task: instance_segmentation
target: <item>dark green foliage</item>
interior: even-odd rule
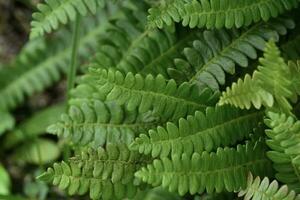
[[[45,186],[48,199],[65,199],[71,198],[154,200],[170,199],[219,200],[225,199],[286,200],[300,199],[295,192],[300,192],[299,122],[296,118],[299,114],[300,76],[299,25],[299,0],[122,0],[115,4],[104,0],[44,0],[33,15],[30,40],[10,66],[0,68],[0,141],[0,162],[7,166],[14,182],[30,182],[32,175],[19,178],[19,165],[25,168],[21,171],[34,171],[39,164],[39,181],[33,184]],[[36,102],[47,107],[61,101],[65,75],[69,86],[75,84],[74,88],[68,87],[66,102],[45,109],[31,102]],[[74,25],[73,42],[71,45],[70,25],[52,34],[47,34],[72,21],[77,21]],[[36,97],[36,93],[41,92],[59,82],[59,86],[46,91],[43,95]],[[50,188],[42,181],[49,182],[67,193]],[[43,199],[39,196],[33,195],[33,199]],[[46,131],[54,135],[45,134],[45,128],[50,125]],[[52,166],[45,171],[45,164]],[[71,72],[77,70],[78,77]],[[60,161],[53,163],[61,155]],[[12,189],[19,192],[23,189]],[[90,13],[94,15],[85,18]]]

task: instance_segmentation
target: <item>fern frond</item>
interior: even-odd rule
[[[300,121],[296,121],[293,117],[287,116],[284,114],[280,114],[269,112],[268,117],[265,121],[265,124],[270,128],[265,131],[267,135],[270,139],[266,141],[268,145],[271,149],[267,154],[269,158],[273,161],[275,170],[277,171],[276,178],[280,181],[288,185],[289,187],[297,192],[300,192],[300,155],[299,157],[300,150],[299,146],[300,142]]]
[[[186,83],[184,83],[178,86],[174,80],[167,81],[163,76],[159,75],[155,77],[151,75],[146,76],[145,78],[138,74],[134,75],[130,72],[125,76],[119,71],[100,69],[91,69],[89,74],[83,77],[83,84],[87,84],[90,86],[78,86],[78,88],[82,87],[87,88],[95,88],[96,92],[95,96],[104,101],[115,101],[120,105],[125,104],[129,111],[138,108],[140,112],[145,112],[151,110],[167,119],[172,120],[187,116],[189,114],[193,114],[197,110],[205,110],[206,107],[214,105],[218,96],[218,92],[213,93],[213,92],[207,88],[201,91],[193,85]],[[76,88],[71,94],[76,95]],[[91,92],[94,89],[90,89]]]
[[[46,128],[50,125],[56,122],[57,122],[58,117],[65,111],[65,105],[61,103],[49,107],[33,114],[33,116],[29,117],[18,125],[14,130],[10,132],[4,137],[3,141],[4,142],[0,144],[5,148],[3,149],[10,149],[25,141],[31,140],[46,132]]]
[[[70,158],[68,162],[56,163],[52,168],[48,168],[47,172],[46,172],[39,177],[40,180],[48,181],[49,182],[63,190],[67,190],[70,195],[78,194],[81,195],[86,194],[88,191],[91,199],[123,199],[124,197],[131,198],[135,195],[137,188],[134,182],[134,172],[140,167],[143,162],[139,154],[129,151],[126,145],[120,145],[108,144],[106,149],[100,148],[97,150],[91,150],[85,151],[80,155],[75,156],[74,158]]]
[[[279,183],[275,180],[270,183],[270,181],[266,176],[262,181],[259,176],[254,179],[252,174],[250,173],[248,177],[247,186],[248,187],[244,190],[240,191],[238,195],[239,197],[243,197],[244,195],[244,200],[249,200],[253,199],[258,200],[299,200],[300,196],[296,194],[293,190],[289,192],[289,188],[286,185],[284,186],[279,187]]]
[[[239,28],[243,26],[247,26],[260,21],[267,21],[278,16],[287,11],[298,7],[299,0],[292,0],[288,1],[284,0],[247,0],[243,1],[229,0],[226,1],[222,0],[216,0],[212,1],[206,0],[168,0],[163,2],[161,6],[149,10],[148,22],[150,27],[157,27],[162,28],[165,24],[169,26],[176,22],[181,22],[183,26],[188,26],[191,28],[199,27],[198,28],[206,27],[208,29],[218,28],[217,29],[225,27],[229,29],[234,27]]]
[[[32,39],[45,34],[46,33],[50,33],[54,30],[58,29],[60,24],[66,24],[70,21],[74,21],[77,14],[84,16],[89,12],[96,14],[97,7],[104,7],[105,3],[105,0],[45,0],[45,3],[41,3],[37,5],[38,11],[32,14],[33,21],[31,23],[31,29],[30,38]]]
[[[181,156],[177,154],[172,157],[172,159],[166,157],[159,160],[157,160],[136,172],[135,176],[143,181],[152,185],[153,186],[162,186],[172,192],[178,192],[181,196],[188,192],[192,194],[201,193],[205,190],[209,193],[225,191],[225,190],[230,192],[246,186],[247,180],[247,175],[249,171],[259,175],[265,175],[271,171],[271,164],[265,156],[265,146],[262,141],[258,143],[248,143],[245,145],[238,145],[237,149],[229,148],[219,148],[216,153],[210,153],[204,152],[201,154],[195,153],[191,156],[184,154]]]
[[[165,157],[171,154],[172,156],[177,154],[180,155],[184,153],[190,155],[195,152],[200,153],[204,151],[209,152],[218,148],[219,147],[231,145],[246,138],[258,125],[258,123],[262,121],[262,113],[253,111],[247,112],[230,107],[217,107],[215,108],[207,108],[206,113],[198,112],[198,110],[194,116],[188,116],[187,119],[180,119],[178,125],[173,123],[167,123],[166,127],[160,127],[156,130],[150,130],[148,134],[141,134],[131,145],[132,150],[137,150],[141,153],[148,154],[152,153],[152,157]]]
[[[61,78],[62,74],[66,73],[70,57],[71,44],[64,42],[66,37],[70,37],[70,33],[64,30],[61,37],[56,38],[44,44],[41,40],[33,41],[35,40],[29,42],[29,47],[26,47],[12,67],[7,69],[7,71],[0,71],[1,84],[0,89],[0,110],[9,110],[14,108],[24,102],[26,97],[30,96],[35,93],[41,91],[57,82]],[[80,38],[78,49],[78,56],[83,59],[89,57],[91,52],[95,50],[97,46],[97,41],[99,34],[105,30],[102,26],[93,26],[98,23],[98,18],[92,18],[94,19],[87,18],[83,27],[85,31]]]
[[[26,163],[38,165],[47,164],[51,163],[58,159],[61,151],[58,145],[54,142],[48,139],[47,139],[37,138],[39,139],[35,139],[29,140],[14,149],[13,158],[15,160],[19,162],[20,163]]]
[[[300,60],[294,62],[293,61],[289,61],[288,64],[291,76],[290,78],[292,85],[293,96],[292,99],[296,102],[298,98],[298,96],[300,96],[300,64]]]
[[[135,109],[130,111],[121,106],[118,105],[113,102],[104,103],[96,99],[94,102],[85,102],[81,101],[73,104],[70,108],[68,114],[63,114],[61,117],[61,121],[48,127],[47,131],[50,133],[56,134],[61,137],[67,138],[75,144],[88,145],[94,147],[98,147],[108,143],[123,143],[130,144],[137,135],[138,133],[147,131],[152,128],[153,128],[162,123],[157,117],[153,117],[150,111],[142,114]]]
[[[264,57],[259,60],[261,65],[253,74],[252,78],[248,75],[246,75],[244,81],[239,78],[238,82],[233,84],[231,89],[228,87],[220,99],[219,103],[220,105],[229,104],[233,105],[237,107],[249,109],[253,103],[255,108],[259,109],[263,105],[268,107],[272,107],[276,103],[280,109],[287,113],[289,113],[291,109],[291,105],[289,104],[288,99],[292,97],[293,93],[292,84],[290,79],[291,73],[288,66],[285,62],[280,56],[280,52],[273,41],[270,41],[266,46]]]
[[[283,35],[287,33],[287,29],[295,28],[294,21],[287,19],[276,19],[266,23],[259,23],[247,29],[237,30],[236,29],[228,30],[223,29],[219,30],[204,31],[197,39],[193,41],[192,45],[187,46],[183,51],[183,57],[175,60],[175,68],[169,67],[168,71],[170,76],[176,80],[188,81],[192,83],[195,83],[201,87],[207,86],[215,90],[219,90],[219,85],[224,85],[226,73],[234,74],[236,66],[244,67],[248,67],[249,63],[249,60],[257,58],[258,51],[263,51],[268,40],[272,39],[279,40],[279,35]]]
[[[145,13],[134,11],[139,13],[139,20],[133,17],[129,17],[115,21],[110,23],[110,26],[106,32],[101,36],[99,48],[96,55],[91,61],[93,67],[106,69],[111,68],[115,68],[125,74],[131,72],[135,74],[138,73],[145,75],[151,74],[156,75],[160,74],[167,78],[169,78],[167,71],[168,67],[173,65],[173,60],[176,58],[181,56],[181,53],[186,46],[201,35],[199,30],[192,31],[182,30],[170,30],[166,29],[160,30],[157,29],[153,30],[149,30],[145,29]]]
[[[5,112],[1,112],[0,110],[0,136],[6,131],[13,129],[13,128],[15,124],[15,120],[13,116],[9,113]]]

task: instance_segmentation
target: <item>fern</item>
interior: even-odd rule
[[[59,81],[62,75],[66,73],[69,60],[70,50],[70,44],[63,41],[64,39],[69,37],[71,34],[65,31],[60,34],[64,35],[57,39],[44,43],[40,40],[30,42],[27,48],[26,46],[11,68],[0,72],[1,81],[0,94],[0,110],[12,110],[25,101],[25,98],[37,92],[39,92]],[[97,45],[95,42],[100,34],[104,31],[103,27],[90,26],[98,22],[97,19],[88,19],[85,21],[88,25],[84,26],[85,30],[79,41],[79,57],[84,58],[88,57],[92,51],[96,49]],[[54,45],[50,44],[54,43]]]
[[[165,24],[169,26],[176,22],[182,22],[182,26],[188,26],[191,28],[199,27],[198,28],[206,27],[208,29],[225,27],[229,29],[234,27],[239,28],[243,26],[247,26],[260,21],[267,21],[271,18],[274,18],[288,10],[298,7],[299,0],[292,0],[288,1],[282,0],[251,0],[241,1],[229,0],[225,1],[221,0],[216,0],[212,1],[206,0],[167,0],[159,7],[150,9],[148,19],[150,27],[157,27],[162,28]]]
[[[204,151],[209,152],[216,149],[221,146],[225,146],[233,144],[243,139],[249,135],[262,119],[262,113],[258,112],[246,112],[230,107],[217,107],[215,108],[207,108],[206,113],[205,114],[197,111],[194,116],[188,116],[187,119],[180,119],[178,123],[179,124],[167,123],[166,128],[160,127],[156,130],[149,131],[149,136],[144,134],[140,135],[131,146],[132,150],[137,150],[141,153],[148,154],[152,153],[152,157],[165,157],[171,154],[172,156],[184,154],[190,155],[195,152],[200,153]]]
[[[85,17],[89,11],[95,15],[97,7],[104,7],[105,3],[105,0],[46,0],[46,2],[44,3],[37,4],[38,12],[33,13],[32,18],[33,16],[33,20],[31,23],[31,29],[30,38],[32,39],[45,34],[45,33],[49,33],[58,28],[60,24],[66,24],[70,21],[74,21],[77,13]]]
[[[230,192],[246,186],[247,180],[247,173],[250,171],[256,174],[263,175],[266,173],[270,173],[270,163],[264,155],[265,148],[262,142],[256,144],[252,143],[248,143],[245,145],[238,145],[237,149],[229,148],[219,148],[216,153],[211,153],[203,152],[202,154],[194,153],[190,156],[185,153],[182,156],[178,154],[174,155],[171,159],[166,157],[159,160],[154,160],[152,164],[150,164],[136,172],[136,177],[141,179],[141,180],[154,186],[162,186],[172,192],[178,192],[181,196],[188,192],[192,194],[201,193],[205,190],[209,193],[216,191],[218,193],[225,190]]]
[[[50,126],[47,131],[62,137],[70,139],[73,143],[83,145],[89,145],[95,147],[102,146],[107,143],[123,143],[130,144],[138,133],[143,132],[155,127],[160,123],[159,118],[153,116],[150,112],[144,113],[139,113],[136,109],[130,111],[123,107],[112,102],[106,103],[97,100],[92,103],[83,102],[80,106],[75,104],[70,107],[68,114],[63,114],[61,117],[61,121]]]
[[[95,69],[97,70],[92,70],[89,74],[84,77],[82,82],[84,85],[79,85],[78,88],[82,87],[86,88],[91,88],[90,91],[95,90],[95,97],[106,101],[115,101],[121,105],[126,104],[129,111],[138,108],[140,112],[145,112],[152,109],[155,113],[159,114],[163,113],[164,117],[171,120],[180,118],[193,113],[197,110],[204,110],[207,106],[211,106],[216,102],[217,92],[213,93],[209,89],[205,89],[199,92],[198,88],[186,83],[184,83],[178,86],[174,80],[167,81],[161,76],[154,77],[150,74],[144,78],[138,74],[134,75],[130,72],[125,76],[120,72],[112,70]],[[76,88],[72,95],[76,95]]]
[[[0,136],[6,131],[10,130],[14,127],[15,123],[15,119],[8,113],[4,112],[0,112],[0,122],[1,120],[0,129]]]
[[[276,174],[276,178],[280,181],[287,184],[289,187],[299,193],[300,189],[299,185],[300,183],[300,169],[299,154],[300,150],[298,146],[299,144],[300,129],[299,127],[300,123],[292,117],[287,116],[283,114],[278,114],[269,112],[268,115],[268,119],[265,120],[265,124],[271,129],[266,129],[266,135],[270,138],[267,142],[268,146],[272,149],[267,154],[269,158],[273,161],[274,167],[278,173]]]
[[[47,164],[51,163],[60,157],[60,149],[58,145],[54,142],[48,139],[36,138],[38,139],[29,140],[22,144],[16,149],[15,150],[12,156],[12,157],[20,163],[28,163],[38,165]]]
[[[247,188],[244,190],[240,191],[238,195],[241,197],[245,195],[244,200],[256,199],[257,200],[296,200],[300,199],[300,196],[298,195],[293,191],[289,191],[288,187],[286,186],[281,186],[279,189],[279,185],[277,181],[275,180],[270,183],[269,179],[266,176],[262,181],[260,177],[256,177],[254,180],[252,174],[248,175]]]
[[[48,168],[47,172],[46,172],[38,178],[41,180],[51,181],[55,185],[57,185],[60,189],[67,190],[70,195],[78,194],[83,195],[89,191],[90,197],[92,199],[121,199],[124,197],[132,197],[135,195],[137,188],[134,182],[134,173],[139,166],[143,163],[142,159],[139,154],[129,151],[125,145],[118,145],[108,144],[106,149],[100,148],[97,150],[91,150],[85,151],[80,155],[75,156],[74,158],[70,158],[68,162],[56,163],[52,168]]]
[[[65,105],[61,103],[49,107],[35,113],[29,118],[28,118],[20,123],[11,131],[3,138],[3,140],[2,144],[4,149],[14,149],[23,142],[25,142],[34,139],[40,135],[45,133],[47,126],[48,126],[58,121],[56,120],[65,109]]]
[[[204,31],[198,39],[193,41],[192,45],[187,46],[183,51],[183,58],[175,59],[175,66],[167,68],[169,75],[176,80],[184,81],[188,81],[192,83],[195,83],[201,87],[207,86],[215,90],[219,90],[219,85],[225,85],[225,73],[234,74],[236,66],[248,67],[250,60],[258,58],[257,57],[258,50],[264,50],[266,41],[273,38],[277,41],[279,39],[279,35],[283,35],[287,33],[287,29],[290,29],[294,27],[294,23],[290,20],[277,19],[267,23],[259,23],[247,29],[237,30],[236,29],[230,30],[221,29],[221,30]]]
[[[270,41],[267,46],[264,54],[264,58],[260,59],[261,66],[259,66],[257,71],[254,72],[252,78],[248,75],[246,75],[244,81],[240,80],[232,85],[232,88],[227,88],[225,93],[224,91],[219,102],[220,105],[227,104],[231,104],[238,107],[250,109],[252,103],[255,108],[259,109],[263,105],[268,107],[272,107],[275,102],[284,112],[289,113],[291,109],[291,105],[289,104],[288,99],[292,97],[292,84],[290,80],[291,73],[288,66],[280,56],[280,53],[274,42],[275,41]]]

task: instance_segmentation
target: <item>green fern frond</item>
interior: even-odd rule
[[[192,45],[187,46],[183,51],[183,57],[175,60],[175,68],[169,67],[168,71],[170,76],[176,80],[188,81],[192,83],[195,83],[201,87],[205,87],[207,86],[215,90],[219,90],[219,85],[225,85],[225,73],[234,74],[236,66],[244,67],[248,67],[249,61],[257,58],[258,51],[263,51],[268,40],[272,39],[279,40],[279,36],[287,34],[287,29],[295,28],[294,21],[287,19],[276,19],[266,23],[259,23],[247,29],[237,30],[236,29],[228,30],[223,29],[219,30],[204,31],[197,39],[193,41]]]
[[[272,170],[271,164],[265,156],[265,146],[262,141],[258,143],[248,143],[245,145],[238,145],[237,149],[229,148],[219,148],[216,153],[211,153],[203,152],[202,154],[194,153],[191,157],[184,153],[182,156],[177,154],[172,157],[172,159],[166,157],[159,160],[157,160],[136,172],[135,176],[143,181],[152,185],[153,186],[162,186],[172,192],[178,192],[181,196],[188,192],[192,194],[205,192],[205,189],[208,193],[217,192],[228,191],[230,192],[246,186],[247,180],[247,175],[249,171],[259,175],[266,175],[266,173],[270,173]]]
[[[143,161],[140,155],[134,152],[130,152],[126,146],[127,145],[120,145],[108,144],[106,149],[100,148],[97,150],[91,150],[85,151],[80,155],[75,156],[74,158],[70,158],[68,162],[56,163],[52,168],[48,168],[47,172],[38,177],[41,180],[47,181],[63,190],[67,190],[70,195],[79,194],[80,196],[89,192],[91,199],[123,199],[124,197],[131,198],[135,195],[137,188],[134,182],[134,172],[142,165]]]
[[[300,192],[300,150],[299,146],[300,142],[300,121],[296,121],[293,117],[287,116],[284,114],[280,114],[268,112],[268,117],[265,121],[265,124],[270,128],[265,131],[267,135],[271,139],[267,140],[268,146],[272,149],[267,154],[269,158],[273,161],[275,170],[277,171],[276,178],[280,181],[288,185],[289,187],[297,192]]]
[[[180,119],[178,125],[173,123],[167,123],[166,127],[160,127],[156,130],[150,130],[148,135],[144,134],[140,135],[131,146],[132,150],[137,150],[141,153],[148,154],[152,154],[152,157],[165,157],[171,154],[172,156],[177,154],[180,155],[184,153],[190,155],[195,152],[200,153],[204,151],[209,152],[218,148],[219,147],[231,145],[246,138],[258,125],[258,123],[262,121],[262,113],[254,111],[246,112],[230,107],[217,107],[215,108],[207,108],[206,113],[198,112],[198,110],[194,116],[188,116],[187,119]]]
[[[14,149],[14,152],[12,156],[14,160],[18,161],[20,163],[26,163],[38,165],[47,164],[51,163],[58,159],[61,151],[58,145],[58,144],[53,141],[48,139],[38,138],[39,139],[35,139],[29,140]]]
[[[139,20],[132,16],[125,19],[121,19],[111,23],[107,31],[101,36],[99,48],[96,55],[91,61],[93,67],[106,69],[111,68],[115,68],[125,74],[131,72],[135,74],[138,73],[145,75],[151,74],[156,75],[160,74],[169,79],[167,68],[173,65],[173,60],[181,55],[182,50],[190,43],[201,35],[200,31],[174,30],[169,30],[165,29],[161,30],[145,30],[145,22],[144,17],[146,18],[145,13],[141,13],[136,11],[139,15]]]
[[[0,89],[0,110],[9,110],[13,109],[25,101],[25,98],[37,92],[41,91],[57,82],[61,78],[62,74],[66,73],[70,57],[71,44],[64,42],[66,38],[70,37],[70,33],[67,31],[63,31],[60,36],[48,42],[39,44],[40,40],[35,41],[35,40],[30,41],[29,47],[25,47],[24,52],[22,51],[18,59],[11,68],[7,68],[7,71],[0,71],[1,84]],[[98,36],[105,30],[103,26],[93,26],[99,23],[98,18],[87,18],[83,27],[85,31],[80,38],[78,49],[80,59],[81,58],[87,58],[96,49]],[[38,45],[31,45],[31,43],[36,44]]]
[[[37,5],[38,12],[33,13],[32,18],[34,19],[31,23],[31,29],[30,38],[32,39],[45,34],[46,33],[50,33],[54,30],[58,29],[60,24],[66,24],[70,21],[74,21],[77,14],[84,16],[89,12],[96,14],[97,7],[104,7],[105,3],[105,0],[45,0],[45,3],[41,3]]]
[[[151,110],[169,120],[176,120],[189,114],[193,114],[197,110],[205,110],[206,107],[214,105],[218,96],[218,92],[213,93],[212,91],[207,88],[201,91],[193,85],[186,83],[184,83],[178,86],[174,80],[167,81],[163,76],[159,75],[155,77],[151,75],[147,75],[145,78],[138,74],[134,75],[130,72],[125,76],[119,71],[100,69],[91,69],[89,74],[84,76],[81,83],[90,85],[79,86],[77,87],[91,88],[89,91],[96,90],[96,94],[94,96],[104,101],[115,101],[120,105],[125,104],[129,111],[138,108],[140,112],[145,112]],[[76,95],[77,91],[76,88],[71,94]]]
[[[66,138],[76,144],[85,145],[89,145],[93,147],[98,147],[108,143],[123,143],[130,144],[140,132],[145,132],[152,128],[153,128],[162,123],[157,117],[153,117],[150,111],[142,114],[135,109],[130,111],[121,106],[120,106],[113,102],[104,103],[96,99],[93,103],[83,101],[77,102],[78,106],[74,103],[70,107],[68,114],[63,114],[61,117],[61,121],[48,127],[47,131],[50,133],[56,134],[61,137]]]
[[[0,136],[6,131],[13,129],[13,128],[15,125],[15,120],[13,116],[9,113],[5,112],[1,112],[0,110]]]
[[[279,183],[275,180],[270,183],[270,181],[266,176],[262,181],[260,177],[257,177],[254,179],[252,174],[250,173],[248,177],[247,186],[248,187],[244,190],[240,191],[238,195],[239,197],[243,197],[244,195],[244,200],[252,200],[250,199],[257,200],[300,200],[300,195],[297,195],[293,190],[289,192],[289,188],[286,185],[284,186],[279,187]]]
[[[290,78],[292,85],[293,96],[292,98],[294,102],[297,102],[298,98],[299,95],[300,97],[300,77],[300,60],[299,60],[295,62],[291,61],[288,62],[289,69],[291,73],[290,72],[291,76]]]
[[[237,107],[249,109],[253,103],[255,108],[259,109],[263,105],[267,107],[272,107],[276,103],[280,109],[287,113],[290,113],[291,106],[287,100],[292,97],[293,93],[292,84],[290,79],[291,75],[290,69],[283,59],[280,56],[280,52],[273,41],[270,41],[266,46],[265,52],[263,58],[259,59],[261,66],[258,66],[258,68],[253,74],[252,78],[247,74],[244,80],[239,79],[238,82],[233,84],[231,89],[228,87],[220,99],[219,103],[220,105],[229,104],[233,105]]]
[[[4,137],[3,142],[1,145],[6,149],[10,149],[16,146],[22,142],[25,141],[31,140],[46,132],[46,128],[50,125],[56,122],[57,122],[58,117],[65,111],[65,104],[61,103],[49,107],[33,114],[33,116],[29,117],[25,120],[20,123],[14,130],[10,132]]]
[[[298,7],[299,0],[247,0],[243,1],[229,0],[215,0],[211,1],[207,0],[168,0],[163,2],[161,6],[149,10],[148,22],[150,27],[157,27],[162,28],[165,24],[169,26],[176,22],[181,22],[183,26],[189,26],[191,29],[196,27],[201,28],[205,27],[208,29],[217,28],[217,29],[225,27],[229,29],[234,27],[239,28],[243,26],[247,26],[260,21],[267,21],[278,16],[287,11]]]

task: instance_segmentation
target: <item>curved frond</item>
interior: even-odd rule
[[[267,142],[268,146],[272,149],[267,154],[269,158],[273,161],[275,170],[277,171],[276,178],[280,181],[288,185],[289,187],[297,192],[300,192],[300,155],[299,157],[300,150],[299,146],[300,142],[300,121],[296,121],[293,117],[286,116],[285,114],[280,114],[268,112],[268,117],[265,121],[265,124],[270,128],[265,131],[269,139]]]
[[[61,116],[61,121],[48,127],[47,131],[50,133],[56,134],[61,137],[66,138],[76,144],[85,145],[89,145],[94,147],[98,147],[108,143],[123,143],[130,144],[137,135],[138,133],[147,131],[152,128],[153,128],[162,123],[159,119],[153,116],[150,111],[142,114],[136,109],[130,111],[123,107],[111,102],[104,103],[96,99],[94,102],[77,102],[77,106],[75,102],[70,107],[68,113]]]
[[[189,114],[193,114],[197,110],[205,110],[206,107],[213,106],[216,101],[216,97],[218,97],[218,92],[213,93],[212,91],[207,88],[201,91],[192,84],[184,83],[178,86],[174,80],[167,81],[162,75],[155,76],[149,75],[144,78],[139,74],[134,75],[130,72],[125,76],[119,71],[100,69],[91,69],[89,74],[83,77],[81,83],[78,87],[79,90],[85,92],[89,87],[89,91],[96,90],[96,94],[93,96],[104,101],[115,101],[120,105],[125,104],[129,111],[138,108],[140,113],[150,110],[166,119],[172,120],[176,120]],[[83,95],[77,95],[77,88],[72,93],[75,98]],[[82,87],[86,89],[79,89]]]
[[[258,68],[253,74],[252,78],[247,74],[243,82],[240,78],[238,82],[233,84],[231,89],[228,87],[220,99],[219,104],[221,105],[226,104],[230,104],[241,108],[245,108],[249,109],[253,103],[255,108],[259,109],[263,105],[268,107],[272,107],[276,103],[280,110],[282,110],[287,113],[290,113],[291,106],[287,100],[293,96],[293,91],[292,84],[290,78],[292,77],[291,72],[288,66],[280,55],[280,52],[273,41],[270,41],[267,45],[265,50],[264,57],[259,60],[261,65]]]
[[[105,0],[45,0],[45,3],[39,3],[37,6],[38,11],[32,14],[33,21],[31,23],[31,29],[30,38],[32,39],[45,34],[46,33],[50,33],[54,30],[58,29],[60,24],[66,24],[70,21],[74,21],[77,14],[84,16],[89,12],[96,14],[97,7],[104,7]]]
[[[49,182],[63,190],[67,190],[70,195],[78,194],[81,195],[89,193],[91,199],[123,199],[124,197],[131,198],[135,195],[137,188],[134,182],[134,172],[140,167],[143,162],[139,154],[129,151],[125,145],[120,145],[108,144],[106,149],[100,148],[97,150],[91,150],[85,151],[80,155],[70,158],[68,162],[56,163],[52,168],[48,168],[47,172],[46,172],[39,177],[40,180],[44,180]]]
[[[172,156],[177,154],[180,155],[184,153],[189,155],[195,152],[200,153],[204,151],[209,152],[218,148],[219,147],[232,145],[239,141],[240,141],[247,137],[258,125],[262,120],[262,113],[255,111],[246,112],[230,107],[217,107],[215,108],[207,108],[206,113],[198,112],[198,110],[194,116],[189,116],[185,119],[181,118],[178,123],[178,125],[173,123],[167,123],[166,127],[160,127],[155,130],[150,130],[148,134],[141,134],[130,146],[132,150],[137,150],[141,153],[148,154],[152,154],[152,157],[165,157],[171,154]]]
[[[262,181],[260,177],[259,176],[254,179],[252,174],[250,173],[248,177],[247,186],[248,187],[244,190],[240,191],[238,195],[239,197],[243,197],[244,195],[244,200],[252,200],[250,199],[257,200],[300,200],[300,195],[297,195],[293,190],[289,191],[289,189],[286,185],[279,187],[279,183],[275,180],[271,182],[270,181],[266,176]]]
[[[225,27],[229,29],[234,27],[239,28],[243,26],[247,26],[260,21],[267,21],[278,16],[287,11],[298,7],[299,0],[246,0],[242,1],[230,0],[215,0],[211,1],[207,0],[168,0],[163,2],[161,6],[149,9],[148,23],[150,27],[157,27],[162,28],[165,24],[169,26],[176,22],[181,22],[183,26],[188,26],[191,28],[199,27],[198,28],[206,27],[208,29],[218,28],[217,29]]]
[[[251,172],[258,175],[265,175],[271,172],[272,170],[271,164],[265,156],[265,146],[262,141],[258,143],[248,143],[245,145],[238,145],[237,149],[229,148],[219,148],[216,153],[211,153],[203,152],[202,154],[194,153],[191,157],[186,154],[180,155],[176,154],[171,159],[166,157],[159,160],[157,160],[136,172],[135,176],[143,181],[152,185],[153,186],[162,186],[172,192],[178,192],[181,196],[188,192],[192,194],[201,193],[205,190],[209,193],[216,191],[218,193],[224,191],[232,191],[237,190],[241,187],[245,187],[247,182],[247,173]]]
[[[233,74],[235,73],[236,66],[244,67],[248,67],[250,60],[256,59],[259,51],[263,51],[268,40],[272,39],[279,40],[279,35],[283,35],[287,33],[287,29],[293,28],[295,26],[293,21],[288,19],[276,19],[266,23],[259,23],[250,27],[251,28],[238,30],[238,29],[227,30],[223,29],[219,30],[206,30],[202,34],[183,50],[183,57],[181,58],[175,59],[175,66],[168,69],[169,76],[173,78],[177,81],[188,81],[192,83],[196,83],[199,87],[205,87],[207,86],[215,90],[219,90],[219,85],[224,85],[225,83],[226,73]]]

